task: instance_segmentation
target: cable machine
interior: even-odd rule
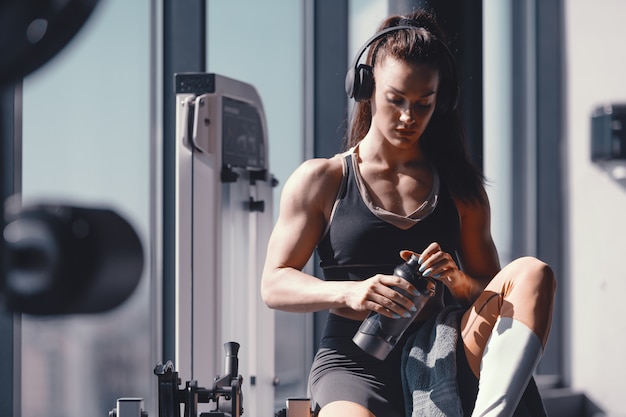
[[[247,407],[257,415],[273,415],[274,350],[274,313],[264,305],[260,297],[260,276],[273,221],[272,192],[275,181],[269,171],[266,121],[261,100],[253,86],[224,76],[201,73],[175,74],[176,106],[176,235],[175,261],[176,271],[176,351],[175,365],[182,379],[210,381],[219,374],[224,342],[235,341],[241,345],[239,353]]]

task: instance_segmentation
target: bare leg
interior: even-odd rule
[[[353,402],[347,401],[335,401],[328,404],[321,409],[317,417],[343,417],[347,416],[354,417],[377,417],[364,407],[359,404]]]
[[[555,290],[555,281],[553,272],[547,265],[534,258],[526,257],[512,262],[496,275],[478,299],[462,317],[461,333],[469,366],[479,379],[479,388],[472,417],[512,417],[526,387],[542,355],[550,330]]]
[[[480,365],[484,351],[494,326],[499,316],[511,318],[523,323],[537,335],[544,348],[547,342],[550,330],[556,285],[554,274],[549,266],[535,258],[525,257],[514,261],[505,267],[493,278],[484,291],[464,315],[461,322],[461,333],[468,362],[474,374],[479,378],[480,374]]]

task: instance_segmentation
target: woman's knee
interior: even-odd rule
[[[501,310],[501,315],[514,318],[520,320],[537,333],[545,345],[550,331],[552,314],[554,306],[556,289],[556,281],[554,272],[548,264],[534,257],[524,257],[514,262],[515,271],[512,275],[514,281],[504,299],[504,304]]]
[[[556,290],[556,278],[553,269],[546,263],[534,257],[529,256],[525,256],[512,261],[509,265],[513,270],[511,275],[515,280],[517,284],[528,286],[536,287],[539,292],[545,295],[553,296]]]

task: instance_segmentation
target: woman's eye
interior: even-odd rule
[[[403,104],[404,100],[401,98],[388,97],[387,100],[391,103],[397,105],[399,105]]]

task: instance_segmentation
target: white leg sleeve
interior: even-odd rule
[[[519,321],[506,317],[498,317],[482,358],[479,382],[479,389],[472,417],[511,417],[517,406],[543,353],[543,346],[538,336],[529,328]]]

